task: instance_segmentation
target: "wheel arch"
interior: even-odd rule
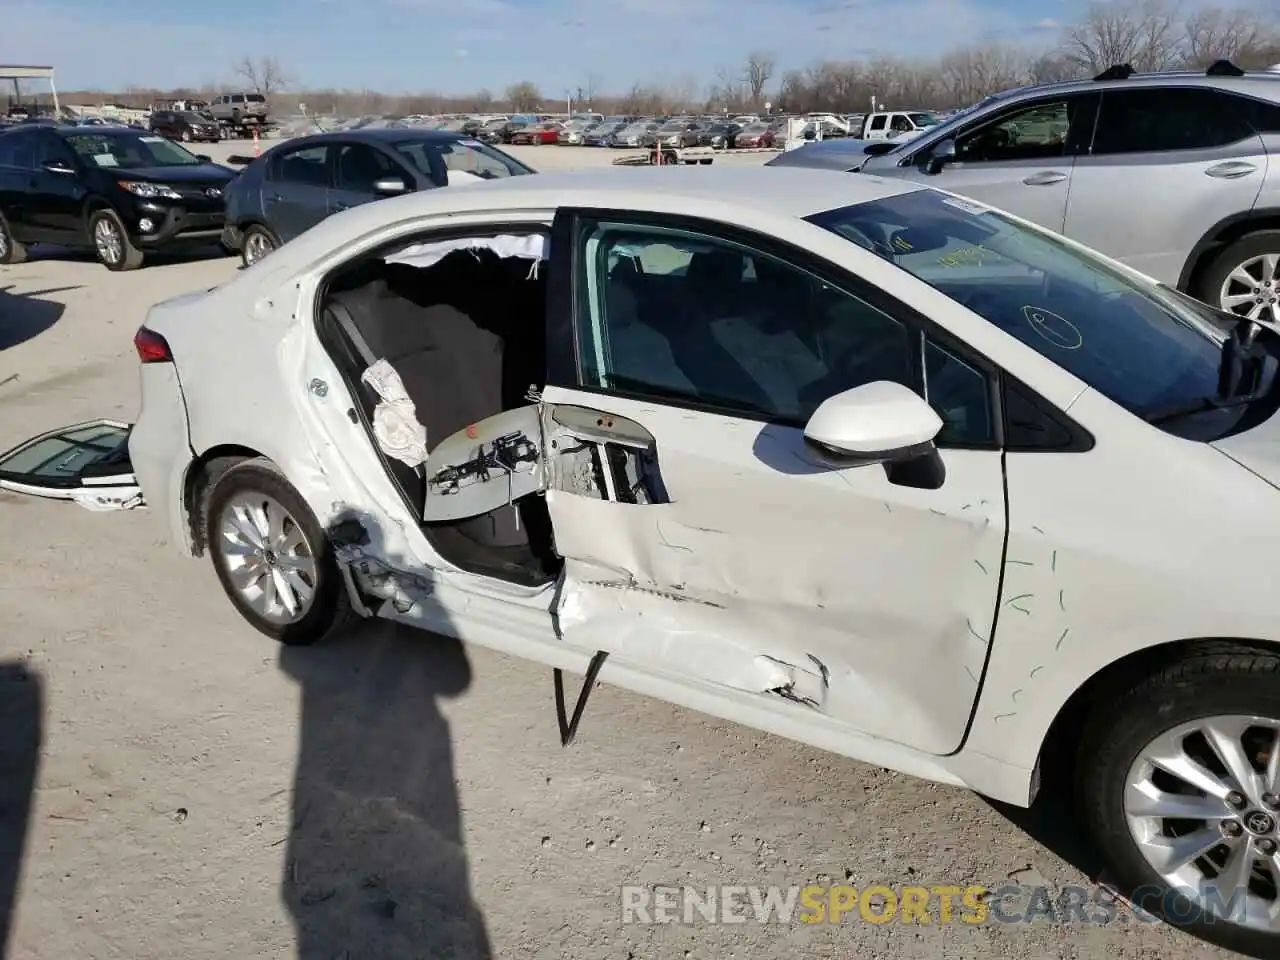
[[[1264,207],[1233,215],[1222,220],[1209,229],[1195,245],[1184,264],[1177,285],[1179,290],[1192,294],[1204,272],[1222,248],[1250,233],[1261,230],[1280,230],[1280,207]]]
[[[188,469],[183,494],[184,511],[189,525],[193,556],[202,556],[207,548],[206,536],[206,511],[209,493],[217,479],[231,467],[245,460],[264,458],[264,454],[250,447],[237,444],[220,444],[210,448],[195,458]]]
[[[1064,702],[1050,724],[1041,745],[1038,764],[1047,786],[1052,778],[1061,785],[1073,782],[1079,732],[1090,709],[1109,694],[1119,694],[1141,678],[1157,672],[1170,663],[1193,656],[1229,652],[1264,653],[1280,657],[1280,645],[1265,640],[1242,638],[1203,637],[1174,640],[1135,650],[1105,665],[1085,680]]]

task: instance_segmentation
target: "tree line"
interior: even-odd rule
[[[734,112],[762,110],[766,103],[786,112],[866,110],[873,98],[884,106],[939,109],[970,105],[990,93],[1025,84],[1090,77],[1115,64],[1130,64],[1138,71],[1201,68],[1225,58],[1246,69],[1263,69],[1280,63],[1280,18],[1259,8],[1216,6],[1184,11],[1175,0],[1118,0],[1094,4],[1079,22],[1066,25],[1050,48],[1033,50],[1017,44],[990,42],[959,47],[933,58],[907,58],[888,53],[868,59],[828,60],[778,74],[775,55],[764,51],[749,53],[740,65],[719,69],[712,84],[699,84],[692,75],[676,74],[659,83],[637,83],[624,92],[606,91],[598,75],[587,75],[577,89],[555,96],[527,79],[498,91],[482,90],[463,95],[429,91],[396,95],[372,90],[300,89],[275,57],[245,58],[234,67],[228,84],[173,90],[133,88],[118,92],[80,91],[63,94],[67,103],[114,103],[144,107],[160,97],[198,96],[206,99],[221,92],[248,90],[268,95],[276,115],[301,113],[348,116],[496,112],[562,111],[568,106],[608,113],[650,115],[681,111]]]

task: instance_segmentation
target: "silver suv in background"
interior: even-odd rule
[[[1023,88],[996,95],[901,145],[852,141],[813,144],[780,155],[771,164],[831,167],[917,180],[1003,209],[1061,233],[1229,312],[1280,323],[1280,73],[1246,73],[1221,60],[1204,73],[1137,74],[1127,67],[1114,67],[1094,79]]]
[[[266,98],[262,94],[238,92],[217,96],[210,102],[209,111],[212,116],[225,126],[236,128],[251,126],[264,126],[269,120],[269,108]]]

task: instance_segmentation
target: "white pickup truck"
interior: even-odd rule
[[[941,122],[939,118],[927,111],[905,110],[903,111],[884,111],[868,114],[864,119],[862,128],[858,138],[863,140],[908,139]]]

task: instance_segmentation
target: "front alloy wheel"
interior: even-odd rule
[[[134,245],[126,233],[123,223],[114,211],[103,209],[93,213],[90,218],[89,229],[97,256],[100,262],[110,270],[115,271],[132,270],[142,265],[144,253]]]
[[[1146,676],[1130,677],[1126,685],[1097,690],[1079,739],[1075,770],[1078,807],[1117,887],[1140,907],[1204,939],[1251,956],[1280,957],[1280,656],[1268,647],[1224,641],[1203,642],[1172,656]]]
[[[1218,715],[1180,724],[1150,741],[1131,765],[1124,797],[1125,815],[1131,837],[1145,860],[1170,888],[1179,891],[1207,914],[1263,932],[1280,933],[1280,719],[1249,715]]]

